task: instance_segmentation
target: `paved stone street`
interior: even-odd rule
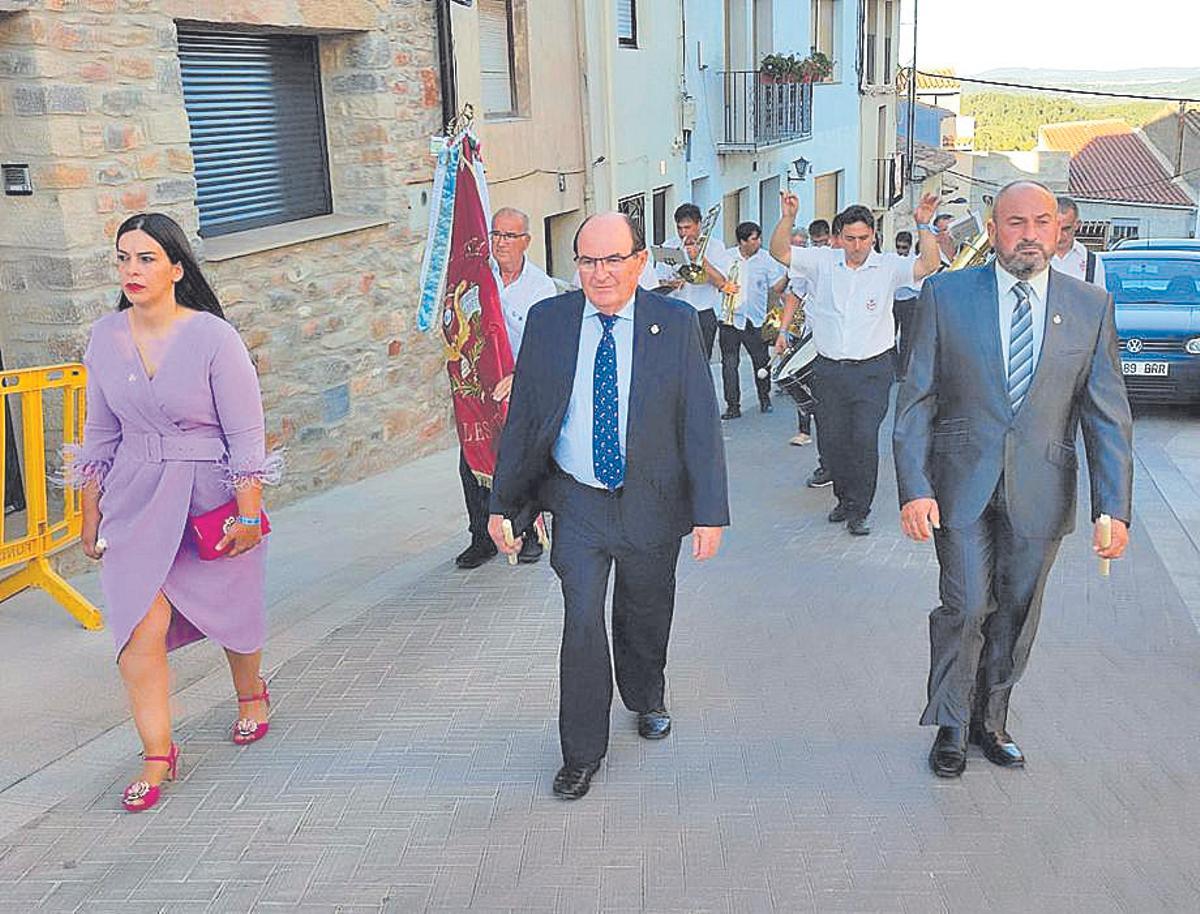
[[[1194,573],[1195,540],[1143,473],[1132,549],[1107,580],[1099,577],[1085,533],[1067,540],[1053,576],[1029,672],[1014,695],[1011,728],[1030,757],[1025,771],[999,770],[974,753],[961,781],[937,781],[925,767],[931,731],[917,727],[928,663],[925,618],[935,599],[934,553],[898,536],[892,466],[883,464],[873,537],[860,541],[824,520],[832,495],[800,486],[816,455],[785,444],[795,422],[783,400],[776,413],[726,423],[735,522],[720,558],[701,567],[684,557],[668,675],[674,733],[659,744],[638,740],[630,712],[614,707],[611,751],[587,798],[571,805],[552,798],[549,785],[559,761],[555,718],[560,599],[549,564],[512,568],[498,560],[466,574],[447,562],[458,542],[438,539],[439,564],[346,613],[344,622],[283,660],[270,681],[276,701],[269,739],[241,750],[225,738],[235,706],[223,697],[181,726],[182,776],[155,810],[136,816],[119,811],[118,791],[136,770],[135,739],[125,727],[119,758],[105,757],[89,770],[69,756],[77,786],[56,806],[0,840],[0,910],[119,912],[341,911],[779,912],[1151,912],[1200,910],[1200,638],[1176,581],[1163,564]],[[112,667],[94,689],[118,694]],[[297,568],[296,557],[279,552],[272,567]],[[1171,421],[1157,417],[1160,444]]]

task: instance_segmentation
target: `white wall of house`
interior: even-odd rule
[[[1197,210],[1190,207],[1175,207],[1120,203],[1112,201],[1096,201],[1077,197],[1081,218],[1086,221],[1108,221],[1114,228],[1136,226],[1138,238],[1184,238],[1195,236]]]

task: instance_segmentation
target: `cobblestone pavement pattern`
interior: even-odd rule
[[[0,841],[0,911],[175,912],[299,911],[742,912],[1147,912],[1200,910],[1200,675],[1200,638],[1156,551],[1135,525],[1131,554],[1103,581],[1080,533],[1068,541],[1055,570],[1029,672],[1014,696],[1011,728],[1030,758],[1025,771],[995,769],[974,752],[961,781],[937,781],[925,767],[932,731],[918,728],[927,664],[926,615],[936,598],[933,549],[907,543],[897,533],[893,473],[884,462],[873,537],[860,540],[824,520],[831,495],[800,487],[815,455],[786,445],[791,410],[726,423],[735,525],[718,560],[701,567],[683,558],[669,670],[674,733],[662,743],[638,740],[632,714],[615,706],[611,752],[587,799],[568,805],[549,794],[557,764],[556,671],[561,601],[548,563],[512,569],[499,560],[466,574],[443,565],[286,661],[271,678],[276,713],[266,742],[240,750],[225,738],[233,707],[221,705],[184,726],[182,777],[146,815],[124,815],[116,799],[136,762],[113,767],[107,788],[79,793]]]

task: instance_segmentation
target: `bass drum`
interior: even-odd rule
[[[810,332],[806,330],[795,344],[787,350],[776,365],[773,372],[773,380],[777,388],[792,398],[800,409],[810,413],[817,403],[811,389],[814,362],[817,356],[817,351]]]

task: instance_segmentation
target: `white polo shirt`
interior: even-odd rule
[[[683,287],[670,293],[670,297],[688,302],[697,312],[708,310],[719,311],[722,300],[722,295],[719,289],[710,282],[699,284],[684,283]],[[709,241],[705,251],[705,257],[713,267],[727,277],[732,260],[720,238],[714,234],[709,236]],[[666,265],[660,265],[658,277],[664,280],[679,278],[676,270]],[[677,237],[666,240],[663,247],[682,249],[682,241]]]
[[[895,340],[893,302],[898,289],[914,282],[915,261],[893,253],[870,252],[864,264],[856,270],[847,266],[842,249],[791,247],[791,275],[794,286],[797,279],[808,279],[813,290],[805,305],[806,323],[812,329],[814,343],[819,354],[829,359],[865,360],[880,355],[893,347]]]
[[[1060,256],[1056,253],[1051,260],[1051,267],[1064,274],[1086,281],[1086,273],[1088,254],[1088,249],[1077,239],[1065,255]],[[1102,259],[1097,256],[1094,273],[1093,283],[1101,288],[1106,288],[1105,272]]]
[[[493,259],[491,266],[496,282],[514,361],[519,353],[528,312],[536,302],[558,295],[557,289],[552,279],[540,268],[526,257],[516,280],[506,286],[502,280],[498,264]]]
[[[726,251],[730,261],[730,271],[734,269],[733,264],[737,265],[737,282],[741,289],[741,303],[733,316],[733,325],[739,329],[744,328],[747,321],[760,328],[768,311],[769,289],[785,275],[786,269],[774,259],[765,248],[761,248],[750,258],[743,257],[738,246],[733,246]],[[723,320],[724,316],[723,300],[717,315]],[[727,278],[733,278],[727,272]]]

